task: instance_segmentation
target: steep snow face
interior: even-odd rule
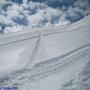
[[[90,7],[89,4],[90,4],[89,0],[84,0],[86,1],[80,0],[52,0],[54,1],[50,0],[31,0],[33,1],[29,0],[1,0],[0,3],[0,17],[3,19],[0,19],[0,32],[8,33],[11,32],[15,32],[23,30],[31,30],[32,28],[45,27],[52,27],[65,25],[70,24],[79,20],[88,15],[90,11]],[[14,28],[18,28],[17,30],[13,30]]]

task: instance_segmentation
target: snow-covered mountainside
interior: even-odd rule
[[[90,0],[0,0],[0,90],[33,90],[90,90],[90,14]]]
[[[19,32],[0,35],[0,67],[3,67],[1,68],[0,69],[0,87],[7,87],[7,86],[11,87],[15,86],[19,88],[21,90],[89,90],[90,88],[89,83],[90,85],[90,66],[89,68],[90,62],[90,15],[88,15],[88,16],[81,20],[75,23],[68,25],[60,27],[50,28],[41,28],[40,30],[34,29],[33,28],[32,32],[28,30]]]

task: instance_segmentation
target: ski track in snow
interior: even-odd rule
[[[86,44],[88,45],[85,45],[74,50],[61,56],[59,56],[55,58],[53,58],[44,62],[41,62],[35,65],[31,68],[30,69],[28,68],[20,69],[22,70],[13,71],[4,75],[2,76],[4,77],[0,77],[0,86],[20,86],[24,84],[25,83],[30,82],[41,79],[47,76],[53,74],[51,73],[55,73],[61,70],[67,66],[69,64],[75,63],[77,61],[82,59],[80,58],[88,57],[86,58],[90,58],[90,44]]]
[[[37,59],[40,53],[41,49],[42,37],[43,37],[41,33],[38,40],[37,39],[36,45],[32,53],[32,55],[31,59],[29,59],[28,63],[24,66],[27,68],[29,68],[33,66]],[[30,64],[31,62],[31,66]]]

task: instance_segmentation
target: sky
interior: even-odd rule
[[[28,29],[40,27],[51,27],[65,25],[73,23],[83,18],[89,14],[90,12],[90,0],[0,0],[0,31],[5,33],[14,32],[15,32]]]

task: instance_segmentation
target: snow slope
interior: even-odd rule
[[[40,30],[31,30],[34,32],[27,31],[23,31],[21,32],[8,34],[0,35],[0,66],[3,68],[0,68],[0,86],[17,86],[23,90],[61,90],[61,84],[66,81],[69,79],[67,78],[71,78],[78,75],[77,74],[84,68],[85,63],[86,63],[89,61],[90,57],[90,26],[89,28],[90,22],[90,16],[88,16],[82,20],[71,25],[69,25],[61,27],[55,27],[52,31],[51,28],[50,28],[46,30],[46,28],[43,28],[44,29],[42,32],[42,27]]]

